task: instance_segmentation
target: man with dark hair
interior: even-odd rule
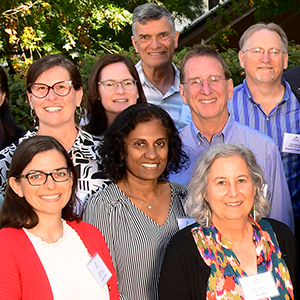
[[[280,152],[291,197],[295,220],[296,237],[300,235],[300,189],[300,102],[292,91],[288,82],[282,77],[284,68],[286,70],[288,63],[288,40],[286,34],[280,26],[274,23],[258,23],[249,27],[242,35],[239,42],[239,58],[241,66],[245,71],[245,81],[234,89],[232,100],[228,102],[228,108],[233,118],[237,121],[242,123],[270,136],[275,142]]]
[[[266,182],[263,192],[271,207],[269,216],[288,225],[293,231],[294,227],[293,214],[290,197],[284,172],[279,152],[275,143],[271,138],[249,127],[234,121],[232,117],[228,114],[227,105],[228,99],[232,97],[233,89],[233,83],[227,66],[223,59],[217,51],[209,46],[202,45],[194,47],[188,51],[182,61],[180,73],[181,84],[180,85],[180,92],[184,103],[187,103],[190,108],[193,123],[186,126],[180,133],[182,141],[185,146],[184,150],[186,151],[191,161],[189,168],[177,174],[171,174],[168,180],[187,185],[190,181],[193,169],[195,164],[198,159],[210,146],[222,143],[242,144],[250,149],[255,155],[258,163],[262,168]],[[233,205],[240,205],[240,198],[237,197],[232,200]]]
[[[165,109],[170,115],[178,128],[185,126],[189,121],[189,111],[187,106],[183,105],[179,90],[179,73],[176,67],[172,62],[173,56],[178,43],[179,32],[175,30],[175,25],[174,20],[170,12],[162,6],[152,3],[146,3],[135,8],[132,21],[132,43],[136,51],[140,55],[140,60],[136,65],[143,87],[144,92],[148,102],[158,105]]]

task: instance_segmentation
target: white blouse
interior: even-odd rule
[[[107,284],[102,289],[97,281],[89,270],[87,266],[92,259],[85,246],[75,230],[64,221],[63,222],[63,237],[54,243],[48,243],[24,229],[35,249],[47,274],[53,294],[54,300],[110,300]]]

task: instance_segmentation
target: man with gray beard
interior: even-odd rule
[[[283,70],[287,68],[288,62],[288,40],[286,35],[282,28],[278,25],[273,23],[258,23],[248,28],[241,37],[239,43],[239,59],[241,67],[245,70],[245,79],[243,83],[235,88],[232,99],[228,101],[228,109],[232,117],[237,121],[260,131],[270,136],[276,143],[280,152],[292,201],[295,221],[296,235],[299,239],[300,217],[300,103],[292,91],[290,86],[286,80],[282,78]]]

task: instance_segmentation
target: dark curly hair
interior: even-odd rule
[[[17,178],[32,160],[36,154],[55,149],[64,156],[67,166],[71,172],[73,180],[71,197],[69,201],[62,211],[62,218],[69,221],[73,221],[74,220],[79,221],[80,217],[77,212],[80,205],[80,201],[76,195],[77,183],[78,177],[72,161],[69,155],[60,143],[52,137],[48,136],[37,135],[22,142],[17,148],[13,155],[8,176],[8,178],[13,177]],[[7,227],[20,228],[24,227],[28,229],[35,227],[39,221],[38,216],[31,206],[24,197],[19,197],[8,184],[5,197],[1,207],[0,216],[0,228]],[[15,180],[21,180],[20,178]]]
[[[125,143],[125,139],[132,130],[140,123],[145,123],[152,120],[159,120],[166,131],[168,142],[168,160],[166,168],[159,178],[162,179],[166,179],[171,172],[176,173],[182,168],[185,167],[189,159],[185,152],[183,151],[181,139],[172,119],[166,111],[160,107],[149,103],[142,103],[133,105],[127,108],[121,113],[116,118],[105,134],[103,144],[100,149],[100,153],[102,158],[102,166],[105,173],[113,182],[117,182],[125,177],[127,169],[124,158],[126,154]]]

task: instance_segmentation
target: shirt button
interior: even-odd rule
[[[269,117],[268,116],[266,120],[269,121]]]

